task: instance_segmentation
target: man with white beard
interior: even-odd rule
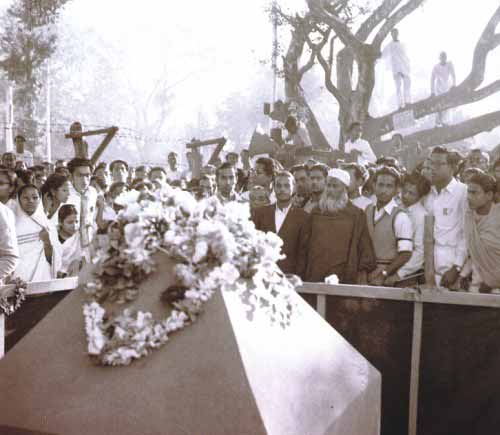
[[[340,282],[349,284],[366,283],[366,275],[376,268],[374,249],[368,231],[366,219],[364,212],[349,201],[348,190],[350,183],[350,176],[348,172],[340,169],[332,169],[328,172],[325,189],[319,201],[318,207],[313,210],[304,233],[305,241],[300,245],[305,247],[303,254],[304,258],[298,263],[304,265],[301,276],[305,281],[314,282],[322,282],[328,275],[336,274]]]

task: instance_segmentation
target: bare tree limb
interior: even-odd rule
[[[418,119],[436,112],[461,106],[479,101],[499,91],[500,91],[500,79],[480,89],[477,89],[484,80],[484,74],[486,66],[486,59],[490,51],[496,48],[500,43],[498,36],[494,31],[500,21],[500,6],[495,12],[486,26],[476,45],[474,52],[474,58],[470,73],[464,81],[444,94],[437,96],[431,96],[410,105],[409,109],[413,110],[414,118]],[[396,111],[381,117],[372,119],[371,122],[380,126],[382,134],[393,130],[392,117],[398,112]]]
[[[382,43],[392,29],[407,16],[417,9],[417,8],[423,4],[425,0],[410,0],[390,16],[385,22],[375,36],[373,40],[372,45],[375,49],[379,51]]]
[[[315,51],[311,50],[311,53],[308,61],[303,66],[299,68],[298,72],[299,82],[300,82],[306,72],[310,70],[314,65],[316,54],[315,56]]]
[[[486,65],[486,59],[490,51],[497,47],[499,44],[499,39],[495,31],[500,21],[500,5],[490,19],[479,39],[474,50],[471,72],[466,79],[462,82],[461,86],[470,90],[475,89],[483,82]]]
[[[500,44],[500,34],[496,34],[492,39],[492,43],[495,48],[499,46]]]
[[[473,118],[457,124],[444,127],[438,127],[414,133],[405,137],[405,144],[411,148],[418,145],[423,148],[460,141],[476,135],[482,132],[490,131],[500,126],[500,111],[496,111]],[[376,147],[378,152],[386,155],[391,152],[392,144],[392,140],[380,142]]]
[[[317,58],[324,71],[325,82],[325,86],[328,90],[335,98],[338,102],[341,107],[345,107],[347,105],[347,101],[344,95],[340,91],[334,84],[331,78],[332,74],[332,69],[328,63],[329,62],[325,59],[318,46],[312,42],[309,36],[307,36],[307,42],[312,51],[315,52]]]
[[[321,0],[307,0],[307,2],[309,9],[314,16],[318,17],[334,31],[339,38],[345,45],[350,47],[360,54],[363,48],[363,43],[357,39],[346,24],[337,16],[327,11],[321,3]]]
[[[375,28],[385,19],[389,16],[396,7],[400,4],[402,0],[384,0],[384,2],[376,9],[373,12],[361,25],[355,35],[360,41],[365,41],[370,35]]]

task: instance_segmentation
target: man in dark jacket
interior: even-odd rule
[[[299,274],[298,270],[304,268],[297,263],[300,251],[304,248],[299,244],[305,240],[303,233],[308,215],[308,214],[301,209],[292,207],[292,199],[295,188],[295,178],[290,172],[282,171],[275,174],[273,184],[277,202],[274,204],[257,208],[252,211],[252,219],[257,229],[266,232],[275,232],[283,241],[282,253],[286,255],[286,258],[278,262],[278,265],[284,273],[291,274]]]

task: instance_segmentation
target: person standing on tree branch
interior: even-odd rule
[[[399,41],[399,31],[396,29],[392,29],[391,34],[393,40],[385,47],[382,53],[382,57],[388,62],[390,62],[390,67],[392,72],[396,87],[399,109],[403,109],[406,105],[411,103],[411,88],[410,67],[410,63],[405,46]]]
[[[451,88],[456,86],[456,79],[454,66],[452,62],[447,60],[447,55],[444,51],[440,53],[438,64],[434,66],[431,77],[431,96],[440,95],[448,92]],[[436,119],[436,126],[444,126],[448,120],[449,111],[438,111]]]

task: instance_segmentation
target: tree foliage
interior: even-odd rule
[[[43,66],[56,49],[57,35],[53,28],[61,9],[68,0],[16,0],[7,10],[1,19],[2,31],[0,35],[0,66],[8,79],[15,83],[15,119],[17,128],[23,131],[28,140],[34,141],[36,134],[36,106],[40,91],[43,85],[44,75]]]

